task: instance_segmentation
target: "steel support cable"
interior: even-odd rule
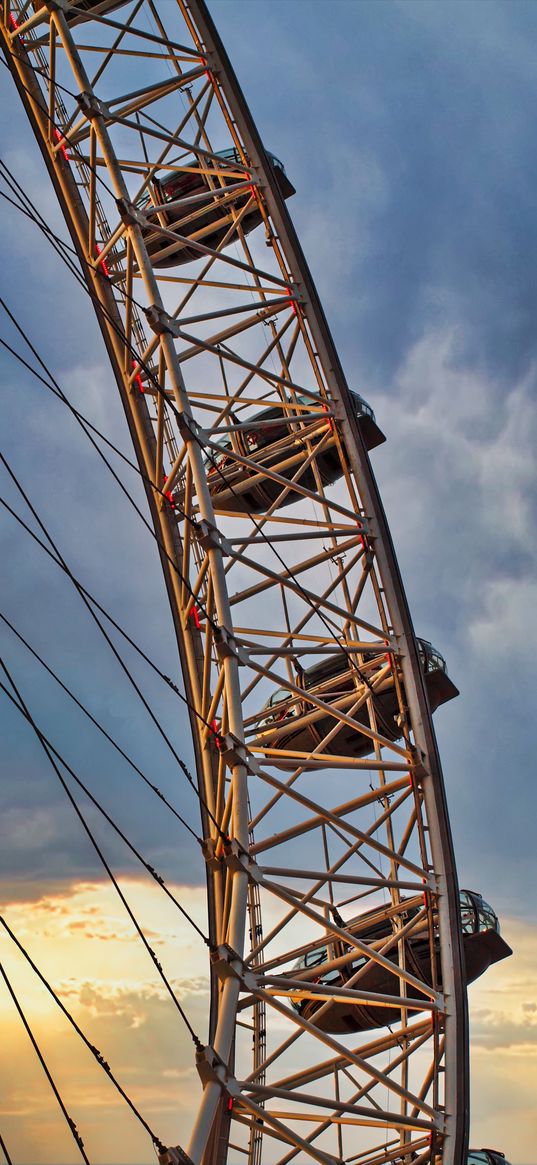
[[[95,449],[111,473],[116,483],[120,487],[121,491],[127,498],[127,500],[139,516],[152,538],[154,538],[157,545],[184,585],[185,589],[189,592],[191,599],[196,599],[197,606],[214,629],[217,625],[211,620],[211,616],[207,613],[202,603],[192,591],[188,579],[185,579],[174,558],[172,558],[158,536],[154,527],[148,522],[147,517],[143,515],[141,510],[134,500],[133,496],[115,472],[105,455],[91,435],[87,430],[91,429],[121,460],[138,474],[144,483],[154,489],[156,493],[161,495],[163,501],[169,501],[167,495],[150,480],[147,475],[132,461],[102,432],[69,401],[69,397],[66,397],[62,390],[57,387],[57,382],[54,377],[50,374],[48,369],[45,369],[52,380],[52,385],[47,382],[27,360],[8,343],[0,337],[0,345],[32,375],[39,381],[60,401],[68,408],[72,415],[76,420]],[[174,501],[174,506],[180,511],[182,516],[186,522],[191,522],[195,530],[198,524],[195,519],[188,514]],[[0,299],[0,304],[9,316],[11,316],[3,299]],[[40,360],[41,365],[45,367],[43,362],[36,354],[36,359]]]
[[[0,1147],[5,1157],[6,1165],[14,1165],[8,1151],[4,1139],[0,1133]]]
[[[127,458],[124,454],[73,406],[48,367],[42,359],[4,300],[0,298],[0,304],[40,365],[50,379],[50,384],[18,353],[0,337],[0,345],[6,349],[67,407],[77,421],[92,445],[110,472],[114,480],[134,509],[185,588],[213,629],[217,630],[217,625],[208,613],[203,604],[194,593],[188,581],[182,573],[176,561],[167,551],[155,529],[147,519],[127,488],[118,475],[86,426],[91,429],[119,456],[132,468],[137,472],[144,482],[157,492],[165,502],[169,500],[164,492],[152,482],[144,472]],[[192,523],[193,527],[197,530],[197,522],[178,506],[181,511],[181,516]]]
[[[91,299],[95,307],[98,302],[76,264],[64,254],[63,250],[68,251],[78,259],[77,252],[52,231],[24,189],[4,161],[0,157],[0,169],[6,170],[8,177],[0,175],[11,188],[15,187],[20,200],[25,199],[31,211],[16,203],[0,190],[0,196],[6,200],[40,229],[61,260],[79,284],[82,289]],[[121,458],[142,477],[142,479],[164,498],[166,497],[162,490],[144,474],[140,467],[132,462],[95,426],[68,402],[66,397],[66,402],[75,416],[86,424]],[[133,347],[128,342],[125,334],[120,331],[115,322],[103,306],[99,304],[103,313],[110,325],[115,327],[117,335],[128,348],[130,355],[136,358],[136,363],[149,375],[150,371],[139,358]],[[122,288],[121,295],[142,312],[144,307]],[[4,344],[25,366],[37,376],[37,372],[29,365],[8,345]],[[59,393],[63,392],[43,361],[34,353],[53,381]],[[193,522],[193,519],[178,507],[185,519]],[[23,338],[27,340],[26,333],[22,332]]]
[[[50,740],[34,723],[23,705],[17,701],[0,680],[0,688],[23,717],[38,733],[40,741],[42,741],[75,782],[83,791],[94,806],[141,864],[162,889],[184,917],[196,931],[207,947],[211,948],[210,941],[198,925],[172,893],[162,877],[158,873],[146,860],[100,803]],[[0,656],[0,666],[7,673],[4,661]]]
[[[127,349],[136,364],[145,375],[158,395],[162,395],[166,404],[177,419],[181,416],[175,404],[163,391],[157,378],[151,368],[144,361],[127,337],[124,331],[93,292],[81,273],[70,260],[55,245],[56,236],[51,237],[52,232],[28,195],[4,162],[0,158],[0,167],[4,168],[34,213],[24,211],[22,207],[17,207],[21,212],[26,214],[43,233],[67,268],[75,278],[92,302],[94,307],[104,318]],[[127,301],[141,312],[145,313],[145,308],[122,285],[116,284],[122,300]],[[66,243],[58,239],[58,244],[62,247],[72,250]],[[94,167],[92,171],[99,180],[101,178]],[[110,277],[101,275],[108,282]],[[184,516],[190,521],[189,515]]]
[[[135,472],[141,476],[144,481],[149,484],[165,499],[165,494],[153,483],[147,477],[134,462],[129,459],[126,454],[115,445],[112,441],[63,395],[39,373],[35,367],[31,364],[4,339],[0,338],[0,345],[30,373],[66,405],[75,417],[90,429],[121,459]],[[187,518],[186,514],[181,516]]]
[[[201,1050],[202,1044],[194,1030],[163,969],[155,953],[150,945],[107,860],[60,770],[54,758],[53,751],[34,720],[4,660],[0,659],[0,665],[13,689],[26,718],[36,736],[52,767],[86,834],[123,905],[139,937],[181,1017],[187,1028],[197,1050]]]
[[[26,961],[50,995],[76,1033],[108,1077],[119,1094],[129,1107],[133,1114],[144,1128],[159,1151],[163,1151],[164,1146],[116,1078],[109,1065],[100,1052],[91,1042],[80,1027],[59,996],[33,960],[26,949],[17,937],[3,916],[0,915],[0,923]]]
[[[0,971],[11,998],[49,1083],[81,1156],[86,1165],[91,1165],[85,1151],[83,1141],[78,1131],[75,1123],[69,1114],[60,1093],[25,1015],[3,965],[0,962]]]
[[[64,683],[60,677],[47,663],[17,629],[4,613],[0,611],[0,619],[55,681],[66,694],[91,722],[146,785],[150,788],[166,807],[201,846],[202,840],[157,786],[152,783],[139,767],[90,711],[74,694],[68,685]]]
[[[96,426],[70,402],[63,392],[57,390],[54,384],[49,384],[45,378],[18,352],[0,336],[0,345],[29,372],[60,400],[80,423],[82,427],[86,426],[100,439],[130,468],[141,477],[142,481],[147,484],[166,501],[168,496],[153,482],[149,479],[145,473]],[[189,587],[188,582],[181,573],[176,563],[171,559],[158,539],[153,528],[148,529],[174,568],[188,591]],[[187,514],[174,500],[174,507],[179,510],[181,517],[192,524],[193,528],[197,529],[197,522],[192,516]],[[210,620],[201,603],[197,603],[209,622]],[[134,505],[131,495],[127,494],[128,498]],[[135,505],[135,507],[141,518],[143,516]],[[126,492],[124,485],[120,483],[122,490]]]
[[[9,197],[4,191],[0,191],[0,197],[15,209],[39,227],[61,259],[68,265],[67,257],[62,255],[60,249],[59,245],[61,241],[50,228],[48,230],[38,222],[31,212],[14,199]],[[76,254],[72,248],[67,248],[67,244],[64,244],[66,248]],[[4,181],[7,181],[4,175],[0,175]],[[77,273],[71,268],[73,276]],[[3,166],[3,162],[0,158],[0,166]]]
[[[8,179],[4,173],[0,175],[8,187],[18,196],[21,201],[26,200],[27,206],[22,205],[9,198],[4,192],[0,192],[0,196],[31,221],[43,234],[58,256],[80,285],[87,293],[91,294],[77,265],[70,256],[73,255],[78,261],[78,256],[76,250],[54,233],[44,219],[27,193],[15,177],[5,162],[0,157],[0,169],[7,171]],[[132,302],[139,306],[134,299]]]
[[[63,247],[73,250],[55,236],[51,237],[50,229],[26,192],[3,161],[0,158],[0,167],[6,170],[21,195],[32,209],[33,213],[26,211],[21,207],[16,207],[24,214],[41,230],[67,268],[90,299],[96,311],[100,312],[120,340],[125,346],[138,367],[144,372],[157,394],[162,395],[166,404],[177,419],[180,415],[173,401],[164,393],[152,370],[144,361],[128,339],[125,333],[91,289],[78,268],[55,246],[54,239]],[[143,313],[145,308],[122,286],[119,290],[120,296]],[[195,522],[189,515],[183,514],[186,520]],[[152,487],[162,494],[161,490],[151,482]],[[137,467],[138,473],[143,472]]]
[[[10,169],[4,159],[0,157],[0,170],[5,171],[0,176],[11,192],[20,201],[16,201],[0,190],[0,196],[36,225],[46,237],[65,264],[71,264],[71,272],[80,282],[82,278],[76,266],[77,253],[74,247],[55,233],[40,213],[28,194]]]
[[[78,580],[77,586],[86,596],[90,602],[96,606],[112,625],[124,638],[129,644],[179,698],[190,708],[187,698],[182,694],[170,678],[166,676],[142,649]],[[70,572],[63,564],[60,558],[55,555],[4,499],[0,496],[0,503],[31,537],[55,564],[70,577]],[[187,767],[179,758],[180,767],[192,789],[207,812],[222,840],[228,841],[228,837],[221,829],[207,806],[192,777]],[[211,732],[213,727],[193,708],[194,713]],[[177,760],[177,754],[165,736],[167,744]],[[122,666],[132,683],[134,683],[124,662]]]
[[[92,606],[93,602],[101,609],[99,604],[93,599],[72,573],[38,514],[3,454],[0,450],[0,459],[36,521],[53,549],[52,553],[5,501],[0,497],[0,503],[5,507],[48,553],[70,579],[113,654],[135,691],[156,728],[215,826],[221,838],[227,842],[227,836],[221,829],[202,796],[185,763],[176,750],[127,665]],[[191,706],[186,697],[181,694],[170,678],[165,676],[153,665],[158,673],[179,696],[191,711]],[[204,721],[210,731],[214,731],[211,725]],[[134,646],[134,641],[125,635],[129,642]],[[115,621],[111,620],[114,626],[118,627]],[[104,615],[109,618],[108,614],[103,610]],[[149,657],[143,655],[149,662]]]
[[[66,94],[78,103],[79,96],[57,81],[53,82],[47,69],[29,62],[28,55],[24,56],[15,51],[12,42],[9,51],[16,60],[46,81],[49,85],[53,84],[54,89]],[[80,152],[76,143],[71,142],[68,135],[64,135],[57,125],[52,115],[46,107],[42,106],[40,111],[45,117],[52,129],[62,133],[62,145],[64,141],[74,153],[78,153],[79,160],[90,169],[110,196],[115,200],[115,195],[113,191],[107,184],[101,175],[97,175],[96,169],[91,166]],[[32,93],[19,77],[19,83],[29,97],[34,98]],[[2,55],[0,61],[11,74],[9,65]]]
[[[186,706],[190,707],[186,698],[177,688],[170,678],[165,675],[158,666],[129,635],[106,609],[77,579],[78,585],[89,600],[105,617],[125,640],[166,684],[170,687]],[[4,508],[57,566],[69,577],[70,573],[64,566],[59,558],[54,554],[31,528],[1,496],[0,503]],[[203,719],[200,713],[195,713],[209,729],[209,723]]]
[[[173,682],[129,635],[99,601],[77,579],[76,582],[88,599],[103,615],[126,641],[148,665],[155,672],[189,709],[190,708],[207,729],[211,729],[209,722],[205,720],[201,714],[191,707],[186,697],[179,690]],[[31,528],[1,496],[0,504],[8,512],[54,563],[70,578],[70,572],[62,563],[60,558],[55,555]],[[192,783],[192,776],[186,772],[187,780]]]

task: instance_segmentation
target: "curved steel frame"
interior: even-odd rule
[[[458,1165],[465,1159],[468,1132],[467,1019],[458,913],[458,890],[441,770],[414,634],[385,516],[336,351],[308,269],[251,116],[203,0],[178,0],[181,31],[165,33],[162,13],[152,0],[143,0],[119,14],[101,3],[99,19],[74,22],[68,0],[49,0],[37,12],[23,0],[3,0],[2,34],[5,52],[62,207],[96,311],[146,486],[190,705],[198,778],[210,813],[203,813],[211,937],[214,947],[209,1045],[198,1066],[204,1088],[188,1151],[195,1164],[219,1165],[228,1159],[229,1126],[247,1131],[249,1162],[261,1161],[264,1138],[288,1146],[285,1162],[301,1154],[326,1164],[349,1156],[343,1137],[365,1135],[362,1164],[411,1159]],[[270,960],[263,953],[290,925],[282,915],[264,940],[258,936],[260,897],[297,917],[365,952],[374,964],[386,965],[394,945],[399,951],[401,1028],[355,1049],[320,1032],[289,1008],[289,940]],[[223,185],[209,130],[235,147],[244,161],[225,176],[228,186],[248,187],[261,212],[272,265],[261,263],[240,229],[241,212],[226,193],[240,258],[198,236],[203,271],[182,267],[164,277],[152,266],[146,243],[151,222],[131,194],[133,182],[143,191],[159,167],[193,165],[185,155],[188,143],[215,197]],[[372,759],[323,758],[322,742],[313,754],[286,757],[297,769],[285,783],[270,765],[279,758],[252,731],[252,692],[282,682],[292,695],[302,689],[291,665],[298,652],[324,653],[343,647],[355,662],[356,696],[336,712],[338,733],[361,705],[368,705]],[[203,450],[218,452],[218,437],[250,400],[278,405],[302,441],[302,460],[315,469],[317,491],[300,488],[301,468],[292,471],[305,508],[317,504],[314,520],[272,508],[253,519],[216,518]],[[406,888],[421,886],[432,948],[439,931],[440,977],[429,990],[429,1018],[412,1025],[406,985],[418,982],[406,966],[396,906]],[[342,884],[388,896],[395,937],[380,949],[349,936],[337,907]],[[387,740],[376,717],[375,683],[363,680],[364,653],[374,648],[387,656],[382,671],[398,692],[403,743]],[[368,774],[378,785],[335,808],[319,795],[314,776],[327,767],[352,775],[355,786]],[[324,850],[324,870],[259,863],[259,856],[304,836]],[[322,424],[336,434],[342,473],[342,488],[324,492],[317,466],[323,444],[310,439]],[[255,1049],[253,1072],[239,1079],[243,1060],[236,1018],[249,1006]],[[266,1075],[301,1038],[309,1050],[303,1066],[273,1082]],[[247,626],[252,601],[264,594],[273,620],[278,597],[282,630]],[[294,1034],[264,1053],[264,1008]],[[254,823],[276,814],[277,831],[254,842],[248,791],[255,792]],[[355,873],[365,849],[388,864],[390,877]],[[145,57],[150,83],[116,96],[119,88]],[[281,829],[277,806],[282,797],[294,816],[291,828]],[[166,128],[178,95],[186,105],[178,127]],[[92,81],[86,69],[96,42],[102,65]],[[413,1066],[426,1045],[431,1055],[418,1083]],[[329,1062],[310,1058],[319,1040],[333,1053]],[[253,937],[251,955],[244,954],[248,899]],[[318,1095],[316,1081],[334,1079],[332,1097]],[[272,468],[265,476],[285,492],[287,478]],[[396,1061],[379,1068],[374,1059],[398,1048]],[[311,405],[296,403],[301,374]],[[360,998],[359,976],[354,974],[347,995]],[[382,812],[366,829],[365,816],[374,804]],[[385,1147],[366,1139],[387,1128]],[[163,246],[175,237],[160,219]],[[189,514],[184,520],[174,507],[179,496]],[[150,17],[155,31],[148,33],[137,15]],[[337,861],[329,854],[328,833],[339,850]],[[295,983],[294,999],[307,995],[307,986]],[[261,785],[271,793],[268,802],[258,802]],[[375,1090],[400,1104],[378,1103]],[[183,151],[179,164],[169,159],[170,149]],[[286,665],[287,676],[276,675],[276,661]],[[327,1007],[335,989],[325,988],[322,995]],[[241,590],[231,593],[229,578],[237,578]],[[182,223],[197,212],[184,205]],[[99,189],[102,174],[114,196]],[[171,293],[188,292],[170,307]],[[191,363],[200,370],[192,388]],[[321,694],[312,705],[327,710]],[[244,378],[232,387],[237,367]]]

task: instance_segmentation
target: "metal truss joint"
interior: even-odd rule
[[[290,293],[296,301],[305,304],[306,301],[303,286],[294,280],[290,279],[288,284]]]
[[[110,113],[108,108],[93,92],[83,91],[77,96],[77,101],[85,117],[90,121],[100,117],[109,118]]]
[[[149,325],[155,334],[159,335],[168,334],[178,338],[180,334],[177,324],[167,312],[156,304],[153,304],[143,309]]]
[[[202,852],[206,863],[213,871],[221,869],[223,864],[223,857],[216,854],[217,839],[213,838],[204,838],[201,844]]]
[[[221,739],[220,753],[226,763],[230,767],[236,765],[243,765],[249,774],[253,775],[257,775],[259,771],[259,767],[250,754],[244,742],[230,732],[224,735]]]
[[[224,556],[229,557],[232,555],[232,549],[230,544],[214,524],[205,519],[201,519],[197,524],[197,537],[200,544],[205,551],[212,549],[218,549]]]
[[[421,787],[423,783],[427,778],[429,774],[424,764],[425,756],[426,755],[419,750],[413,747],[412,752],[412,762],[411,767],[412,777],[417,786]]]
[[[176,1146],[165,1149],[158,1153],[158,1159],[159,1165],[194,1165],[191,1159],[180,1146]]]
[[[437,992],[433,1000],[435,1005],[436,1011],[439,1016],[445,1017],[448,1009],[448,1001],[450,998],[449,992]]]
[[[230,1073],[230,1069],[211,1046],[205,1046],[196,1053],[196,1066],[201,1081],[204,1086],[215,1081],[230,1095],[239,1095],[239,1089],[236,1081]]]
[[[135,205],[125,198],[120,197],[116,199],[116,205],[122,222],[126,225],[138,225],[143,226],[147,224],[144,216]]]
[[[221,870],[224,865],[231,873],[246,873],[251,881],[259,883],[263,882],[263,875],[259,866],[240,845],[236,838],[227,837],[223,842],[223,851],[216,852],[222,844],[222,838],[204,838],[201,844],[202,851],[207,864],[213,871]]]
[[[185,443],[189,441],[195,441],[203,448],[207,442],[208,435],[194,419],[189,414],[183,413],[176,413],[176,421],[181,437]]]
[[[229,944],[223,943],[211,951],[210,958],[213,968],[220,978],[229,978],[242,979],[244,968],[243,960],[238,954]]]
[[[263,882],[263,875],[261,870],[255,861],[240,845],[236,838],[230,838],[224,845],[224,858],[227,868],[232,872],[237,872],[246,873],[250,881],[260,884]]]
[[[213,969],[221,980],[232,978],[240,982],[241,987],[249,992],[254,991],[258,985],[256,975],[246,969],[243,960],[232,947],[224,943],[211,952],[211,961]]]
[[[247,653],[243,647],[238,644],[233,634],[223,625],[215,627],[213,635],[216,651],[218,658],[221,663],[227,658],[232,658],[236,659],[239,666],[248,666],[249,660]]]
[[[204,60],[208,73],[216,75],[220,72],[218,54],[213,50],[205,48],[203,53],[203,57],[200,57],[200,60]]]

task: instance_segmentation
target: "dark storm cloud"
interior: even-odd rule
[[[453,364],[483,368],[502,396],[502,385],[523,375],[535,353],[537,293],[533,258],[537,244],[534,193],[537,171],[537,144],[529,111],[537,99],[537,64],[527,47],[537,36],[537,13],[533,5],[489,3],[450,4],[338,2],[336,9],[303,0],[292,5],[277,5],[277,47],[264,62],[251,49],[270,25],[274,41],[274,9],[252,4],[249,16],[242,4],[214,4],[223,34],[235,41],[234,59],[247,94],[258,112],[267,145],[281,152],[299,192],[291,205],[313,268],[329,304],[332,323],[339,340],[351,324],[354,338],[346,343],[351,361],[372,382],[386,386],[413,343],[433,325],[456,328]]]
[[[384,20],[376,19],[374,6],[367,6],[360,49],[359,92],[378,92],[378,70],[382,62],[383,84],[375,115],[368,100],[353,102],[342,130],[351,145],[372,155],[382,170],[386,190],[379,208],[370,210],[369,221],[377,241],[360,267],[367,295],[360,312],[360,346],[382,375],[394,373],[410,344],[430,325],[448,324],[458,329],[454,364],[484,368],[494,381],[520,378],[534,355],[536,293],[532,259],[537,241],[533,194],[537,169],[537,146],[526,112],[537,95],[537,70],[524,51],[517,69],[508,53],[505,60],[493,49],[490,24],[499,32],[505,19],[505,7],[487,4],[454,6],[384,5]],[[535,11],[526,10],[526,34],[531,38],[536,29]]]
[[[537,13],[533,5],[373,3],[247,5],[228,0],[214,5],[215,16],[267,145],[283,158],[298,193],[289,205],[322,295],[349,380],[371,398],[389,442],[374,458],[419,633],[441,646],[463,698],[437,714],[462,877],[518,911],[520,852],[531,854],[532,813],[520,814],[517,797],[531,803],[534,782],[528,758],[528,727],[532,722],[534,635],[529,629],[535,596],[535,310],[536,220],[532,203],[537,160],[532,117],[537,87],[537,66],[527,46],[537,35]],[[77,572],[144,646],[150,644],[166,674],[176,674],[177,664],[154,546],[73,425],[59,422],[60,407],[18,376],[10,362],[4,386],[4,416],[12,454]],[[77,598],[7,524],[5,538],[10,564],[8,607],[27,630],[33,611],[41,613],[33,630],[38,644],[54,642],[54,663],[150,775],[185,802],[172,760],[155,736],[109,659],[89,664],[93,635]],[[86,301],[37,234],[9,211],[2,238],[14,248],[12,296],[33,337],[76,402],[128,450],[125,426]],[[131,806],[126,778],[55,698],[44,696],[21,652],[17,665],[44,719],[50,712],[54,738],[85,775],[87,769],[118,811]],[[64,231],[25,124],[7,125],[7,104],[1,112],[10,160],[56,230]],[[181,841],[161,830],[159,816],[143,810],[129,820],[136,837],[150,837],[154,852],[179,871]],[[179,750],[191,759],[185,714],[155,680],[142,674]],[[44,826],[34,870],[60,866],[57,843]],[[67,874],[86,869],[79,846],[62,843]],[[498,885],[495,827],[501,819],[503,877]],[[15,785],[9,803],[12,814],[25,807]],[[190,801],[188,819],[197,822],[197,806]],[[125,479],[141,500],[141,490],[127,473]],[[192,876],[202,877],[199,861],[191,862]],[[506,782],[514,792],[506,808]]]

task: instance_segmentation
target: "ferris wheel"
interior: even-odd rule
[[[462,1165],[468,1146],[468,1046],[466,984],[507,953],[495,916],[479,894],[458,888],[445,796],[431,713],[458,694],[441,655],[426,639],[415,636],[369,454],[384,438],[371,408],[345,376],[286,206],[294,192],[292,172],[262,143],[204,0],[3,0],[2,33],[7,60],[54,185],[101,330],[145,487],[177,641],[193,739],[206,875],[211,1006],[207,1033],[195,1033],[193,1053],[201,1085],[189,1143],[177,1148],[154,1139],[161,1162],[201,1165],[321,1163]]]

